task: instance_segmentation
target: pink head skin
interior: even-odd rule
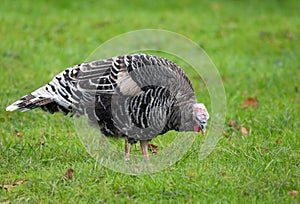
[[[195,131],[199,132],[201,130],[203,135],[206,135],[206,128],[207,122],[209,118],[209,114],[204,104],[200,103],[196,103],[193,107],[193,118],[195,122],[194,128],[194,132]]]

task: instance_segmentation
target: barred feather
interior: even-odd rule
[[[54,77],[49,83],[33,92],[23,97],[6,108],[7,111],[28,111],[39,107],[51,113],[58,112],[86,115],[91,121],[98,123],[102,132],[108,136],[115,136],[117,137],[126,136],[135,141],[143,139],[150,139],[169,130],[193,130],[193,123],[192,118],[193,106],[196,102],[193,88],[188,78],[181,68],[174,63],[165,59],[151,55],[141,54],[133,54],[85,63],[80,64],[69,68]]]

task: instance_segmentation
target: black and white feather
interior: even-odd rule
[[[98,124],[101,130],[106,136],[121,137],[127,137],[131,143],[141,140],[149,140],[170,130],[185,131],[193,131],[195,126],[194,113],[197,102],[191,83],[187,76],[179,66],[169,60],[155,56],[144,54],[134,54],[130,55],[120,56],[103,60],[99,60],[80,64],[69,68],[54,77],[52,81],[28,95],[25,96],[6,108],[7,112],[17,110],[24,112],[39,107],[45,111],[52,113],[57,112],[69,113],[73,115],[84,115],[94,122]],[[206,109],[200,117],[204,117],[201,121],[209,119]]]

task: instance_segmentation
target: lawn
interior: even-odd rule
[[[300,203],[300,126],[299,122],[300,114],[300,79],[300,20],[299,15],[300,5],[298,1],[201,1],[191,0],[182,2],[162,1],[158,2],[144,1],[83,1],[12,1],[2,0],[0,10],[0,94],[0,186],[0,203],[173,203]],[[40,110],[23,113],[6,113],[5,107],[14,101],[45,84],[65,68],[82,62],[102,43],[125,32],[147,28],[165,29],[184,35],[201,46],[208,54],[218,69],[222,79],[226,93],[226,119],[223,132],[215,149],[203,160],[198,160],[199,147],[204,139],[200,135],[183,158],[170,167],[157,173],[138,176],[122,174],[102,166],[89,155],[77,136],[72,119],[59,114],[47,114]],[[197,92],[197,98],[210,106],[210,98],[198,77],[186,70]],[[240,107],[247,98],[257,98],[259,106],[244,108]],[[24,180],[28,182],[5,189],[3,184],[11,184]],[[73,175],[62,177],[71,167],[74,171]],[[239,125],[232,125],[234,120]]]

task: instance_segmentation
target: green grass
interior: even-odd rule
[[[299,16],[300,4],[296,1],[226,1],[222,2],[198,1],[187,1],[183,3],[140,1],[134,3],[107,1],[103,2],[93,1],[38,1],[34,2],[27,0],[14,2],[3,0],[0,9],[0,94],[0,184],[7,184],[24,179],[29,181],[8,191],[0,188],[0,202],[23,203],[101,203],[105,202],[142,203],[277,203],[300,203],[299,196],[288,195],[291,190],[300,191],[300,123],[299,81],[300,77],[300,20]],[[202,46],[217,66],[224,82],[227,100],[227,118],[223,128],[231,137],[222,137],[218,143],[216,148],[204,161],[198,161],[198,147],[203,140],[198,139],[183,159],[164,171],[150,175],[138,176],[130,176],[118,173],[101,166],[87,152],[76,136],[72,120],[60,114],[50,115],[38,110],[30,112],[6,114],[5,107],[15,100],[48,82],[53,76],[69,66],[82,62],[98,45],[115,36],[128,31],[145,28],[157,28],[170,30],[185,35]],[[227,123],[231,120],[236,120],[241,125],[251,130],[248,137],[243,136],[240,132],[229,128]],[[241,109],[240,105],[247,97],[258,97],[259,105],[257,109]],[[74,178],[66,180],[61,179],[69,167],[74,169]],[[196,89],[201,91],[201,84],[195,76],[190,76]],[[197,98],[209,104],[209,97],[197,93]],[[16,128],[24,137],[19,138],[13,133]]]

